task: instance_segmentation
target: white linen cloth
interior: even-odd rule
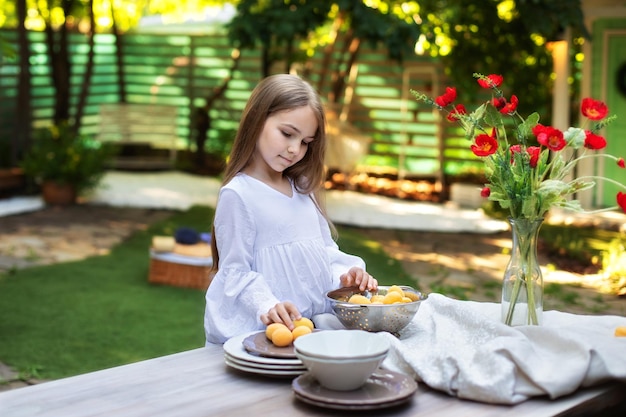
[[[392,344],[392,349],[383,363],[383,367],[410,375],[433,388],[461,398],[490,403],[515,404],[534,396],[546,395],[553,399],[573,392],[580,388],[611,380],[626,380],[626,337],[615,337],[614,332],[617,326],[626,326],[626,317],[578,315],[555,311],[543,312],[543,325],[512,327],[502,324],[500,317],[500,304],[454,300],[439,294],[431,294],[422,304],[413,320],[401,333],[400,339],[386,333]]]
[[[221,343],[238,334],[265,328],[259,317],[280,301],[290,301],[296,305],[304,318],[331,311],[331,307],[325,296],[328,291],[338,288],[340,284],[339,276],[355,265],[365,269],[365,264],[361,258],[341,252],[332,236],[327,222],[321,214],[310,196],[298,193],[292,185],[292,196],[287,196],[255,178],[240,173],[220,190],[214,223],[219,255],[219,269],[207,291],[204,323],[207,343]]]

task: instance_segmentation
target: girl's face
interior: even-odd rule
[[[291,110],[276,113],[268,117],[265,122],[264,127],[258,139],[252,164],[255,169],[265,170],[267,174],[280,173],[299,162],[306,154],[309,145],[314,139],[318,126],[313,110],[308,105]]]

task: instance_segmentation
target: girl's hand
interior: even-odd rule
[[[361,268],[357,267],[352,267],[348,272],[341,275],[340,277],[341,287],[358,286],[361,291],[367,290],[372,291],[377,290],[378,286],[377,280]]]
[[[261,321],[266,325],[273,323],[283,323],[292,331],[294,327],[293,321],[298,320],[302,318],[300,312],[294,304],[290,302],[282,302],[277,304],[266,313],[260,316]]]

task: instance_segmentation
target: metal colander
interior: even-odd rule
[[[405,293],[410,295],[417,300],[409,303],[387,304],[355,304],[346,302],[353,294],[361,294],[369,298],[376,294],[385,295],[391,286],[379,286],[377,292],[361,291],[356,287],[346,287],[328,292],[327,297],[332,304],[333,312],[344,326],[349,329],[357,329],[374,332],[387,331],[396,335],[410,322],[417,312],[421,304],[428,296],[408,286],[400,286]]]

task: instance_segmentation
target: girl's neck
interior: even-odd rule
[[[281,173],[274,173],[277,175],[268,175],[266,171],[255,170],[248,167],[241,172],[257,180],[262,182],[281,193],[291,197],[293,193],[291,183],[288,178]]]

